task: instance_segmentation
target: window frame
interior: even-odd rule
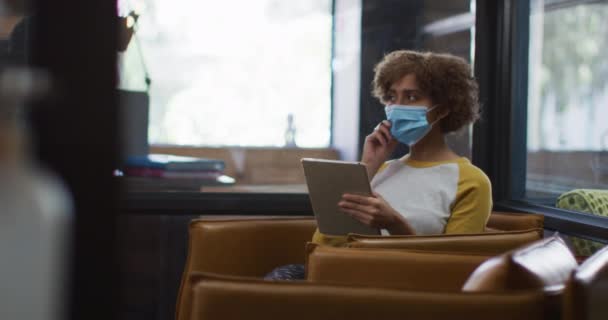
[[[473,136],[473,162],[488,174],[493,186],[494,209],[543,214],[545,218],[545,228],[570,235],[601,242],[608,243],[608,219],[585,213],[561,209],[536,203],[525,199],[526,170],[527,160],[527,106],[529,19],[529,1],[517,0],[478,1],[476,11],[476,48],[475,73],[480,85],[480,97],[482,106],[489,106],[483,109],[482,120],[475,125]]]
[[[62,181],[70,193],[73,207],[63,245],[67,251],[67,259],[60,265],[65,271],[65,280],[59,304],[63,319],[117,319],[119,307],[116,297],[120,296],[120,269],[115,251],[117,247],[116,230],[116,220],[119,215],[119,190],[117,182],[109,173],[118,166],[121,154],[118,123],[119,115],[118,98],[115,92],[116,69],[117,33],[108,31],[118,30],[115,3],[111,1],[47,0],[33,0],[31,4],[36,19],[31,28],[31,35],[28,39],[30,59],[28,66],[46,73],[52,82],[52,92],[30,102],[27,109],[28,133],[34,142],[30,155],[35,163],[48,169]]]

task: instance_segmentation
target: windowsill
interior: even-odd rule
[[[236,191],[232,192],[126,192],[122,201],[122,212],[128,214],[167,215],[236,215],[264,216],[268,215],[287,216],[312,216],[312,209],[309,197],[307,193],[250,192],[240,192]]]

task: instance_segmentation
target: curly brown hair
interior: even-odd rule
[[[387,54],[374,68],[375,75],[372,83],[374,96],[384,104],[388,104],[387,99],[391,85],[409,74],[414,74],[419,88],[422,92],[430,97],[434,105],[439,105],[439,109],[447,109],[451,112],[439,122],[443,133],[455,132],[467,124],[475,122],[479,118],[478,85],[472,74],[470,66],[464,59],[453,55],[427,52],[418,52],[406,50],[398,50]]]

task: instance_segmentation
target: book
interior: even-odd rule
[[[145,168],[158,169],[168,171],[223,171],[225,168],[225,164],[223,160],[217,159],[201,158],[180,156],[161,154],[148,154],[150,155],[138,156],[131,156],[126,159],[125,164],[125,168]]]

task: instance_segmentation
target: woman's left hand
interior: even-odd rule
[[[375,228],[381,228],[389,230],[392,234],[391,230],[401,230],[405,221],[400,214],[389,205],[378,193],[374,192],[372,196],[366,196],[351,194],[344,194],[338,205],[341,211],[349,215],[365,225]]]

